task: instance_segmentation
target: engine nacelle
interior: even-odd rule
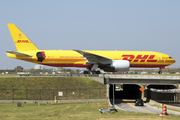
[[[114,71],[128,71],[130,67],[130,65],[129,61],[125,60],[113,60],[111,64],[111,67],[114,68]]]

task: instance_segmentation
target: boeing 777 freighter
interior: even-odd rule
[[[13,24],[7,24],[8,26],[14,42],[17,49],[17,51],[6,51],[8,52],[7,56],[13,58],[43,65],[51,66],[56,67],[76,67],[87,68],[88,70],[89,71],[84,71],[85,75],[91,72],[94,73],[99,74],[100,72],[97,68],[101,69],[107,72],[126,71],[133,67],[134,68],[159,68],[159,72],[157,73],[161,74],[162,73],[162,69],[176,62],[175,61],[171,56],[170,56],[166,54],[158,52],[146,51],[110,51],[78,50],[41,50],[36,47],[17,27]]]

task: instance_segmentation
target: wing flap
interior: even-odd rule
[[[80,50],[73,50],[79,53],[85,57],[88,61],[87,64],[93,64],[98,63],[96,64],[101,64],[105,65],[110,64],[112,63],[112,59],[107,58],[102,56],[87,52]]]

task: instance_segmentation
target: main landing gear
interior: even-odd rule
[[[89,68],[89,71],[84,71],[84,74],[100,74],[101,72],[97,70],[97,69],[99,65],[96,63],[94,64],[93,64],[92,68]]]
[[[100,71],[84,71],[84,74],[100,74]]]

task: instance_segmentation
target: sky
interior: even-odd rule
[[[0,0],[0,37],[1,35],[0,53],[1,57],[0,61],[0,69],[13,69],[18,66],[21,66],[25,69],[34,68],[36,64],[18,60],[7,57],[6,50],[10,50],[17,51],[6,23],[13,23],[41,50],[71,50],[75,49],[82,50],[109,50],[132,51],[154,51],[164,53],[169,55],[175,59],[177,62],[169,67],[180,67],[180,6],[180,0],[110,0],[39,0],[32,0],[28,1],[24,0]]]

